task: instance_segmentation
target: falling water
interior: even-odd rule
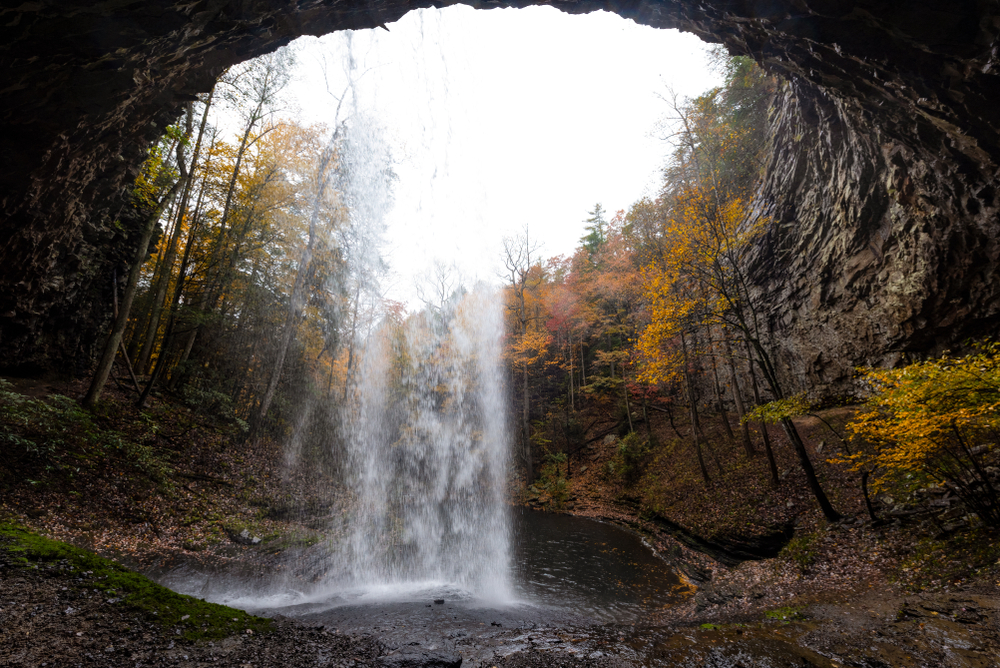
[[[410,318],[403,324],[386,324],[371,336],[356,376],[355,400],[345,416],[345,440],[351,456],[351,479],[356,503],[348,518],[348,537],[342,555],[352,583],[363,588],[386,588],[396,593],[418,590],[448,591],[453,596],[493,600],[509,600],[509,533],[504,494],[507,453],[506,414],[500,359],[503,324],[497,292],[483,286]]]

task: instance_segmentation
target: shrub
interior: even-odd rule
[[[862,446],[854,455],[843,457],[858,470],[869,469],[877,472],[873,485],[876,489],[899,480],[928,477],[943,481],[988,525],[1000,527],[1000,499],[988,472],[991,461],[995,456],[997,439],[1000,435],[1000,346],[994,342],[977,345],[977,352],[962,358],[945,357],[914,363],[898,369],[863,369],[863,379],[872,393],[865,410],[847,426]]]
[[[539,472],[539,478],[535,486],[544,490],[551,498],[551,505],[556,508],[563,508],[569,496],[569,487],[565,475],[565,466],[568,456],[564,453],[557,453],[545,452],[545,462]]]
[[[82,468],[113,460],[119,464],[123,463],[142,472],[154,481],[164,482],[170,470],[156,457],[152,448],[136,442],[115,431],[101,429],[94,421],[93,416],[75,401],[62,395],[50,395],[44,401],[17,393],[7,381],[0,379],[0,443],[5,454],[0,464],[15,480],[26,474],[42,477],[56,473],[73,474]]]
[[[608,463],[609,471],[629,483],[635,482],[641,475],[643,468],[643,463],[650,451],[649,443],[642,439],[634,432],[629,432],[620,442],[615,456]]]
[[[815,546],[816,538],[815,533],[802,536],[795,537],[782,549],[782,556],[792,561],[798,566],[801,571],[805,571],[813,563],[816,552]]]

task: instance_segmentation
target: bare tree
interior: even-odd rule
[[[527,301],[527,293],[532,288],[531,281],[532,258],[541,245],[530,243],[529,230],[526,225],[523,235],[516,237],[505,237],[504,242],[503,261],[505,269],[504,277],[510,287],[513,299],[507,307],[523,340],[528,335],[528,326],[535,318],[529,311]],[[528,480],[533,480],[533,457],[530,438],[530,407],[528,363],[524,361],[522,373],[522,397],[520,433],[521,454]]]

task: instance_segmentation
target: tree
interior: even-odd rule
[[[1000,343],[985,343],[977,346],[976,352],[961,358],[943,357],[909,364],[897,369],[865,369],[863,380],[872,393],[863,410],[847,427],[864,446],[857,452],[840,458],[853,464],[855,470],[879,472],[874,484],[878,487],[915,475],[918,480],[943,481],[989,526],[1000,526],[1000,495],[988,471],[1000,434]]]
[[[91,409],[95,407],[109,377],[118,350],[122,345],[122,337],[127,326],[133,300],[138,286],[140,271],[148,250],[148,246],[157,222],[168,202],[177,192],[182,180],[174,178],[174,170],[163,161],[164,153],[170,154],[169,148],[164,152],[165,144],[178,145],[183,143],[178,128],[170,128],[160,143],[152,147],[137,179],[133,193],[134,204],[144,212],[146,220],[127,279],[126,287],[120,307],[114,315],[113,325],[87,393],[82,403],[84,407]],[[164,193],[164,181],[171,183]],[[127,364],[129,358],[122,347]]]
[[[326,201],[331,183],[336,173],[336,161],[340,128],[336,127],[331,134],[326,144],[317,156],[316,167],[311,179],[313,188],[306,242],[299,260],[289,300],[288,310],[282,330],[282,334],[267,388],[264,393],[253,426],[255,433],[262,426],[274,397],[290,344],[304,304],[304,292],[307,282],[307,273],[316,271],[312,264],[321,216],[329,210],[330,203]],[[332,223],[336,226],[336,218]]]
[[[509,356],[520,371],[522,379],[520,432],[521,458],[529,481],[533,479],[533,456],[531,444],[530,422],[529,369],[539,358],[539,353],[543,347],[541,333],[536,331],[529,334],[529,326],[538,321],[532,306],[532,293],[541,282],[541,268],[533,258],[538,249],[538,244],[530,241],[529,230],[526,226],[522,236],[504,238],[503,262],[506,271],[505,276],[508,282],[508,296],[507,310],[513,321],[515,336],[508,348]]]
[[[581,244],[589,256],[595,256],[606,241],[606,230],[607,222],[605,219],[605,213],[602,205],[598,202],[592,211],[588,212],[588,217],[585,221],[587,234],[580,239]]]

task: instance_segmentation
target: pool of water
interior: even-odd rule
[[[205,567],[190,563],[175,563],[150,574],[157,580],[175,590],[267,615],[278,614],[343,630],[411,631],[416,628],[453,634],[485,627],[506,628],[558,624],[585,625],[600,623],[640,624],[655,618],[655,613],[681,600],[691,589],[637,535],[611,525],[573,516],[516,509],[511,514],[511,569],[509,586],[503,591],[475,592],[449,582],[432,580],[360,585],[336,585],[328,572],[324,577],[326,584],[304,584],[302,579],[257,576],[236,568]]]
[[[691,590],[665,561],[660,558],[636,535],[614,526],[579,517],[523,510],[514,513],[514,586],[517,599],[547,608],[567,610],[605,622],[633,623],[647,618],[656,611],[674,604]]]

